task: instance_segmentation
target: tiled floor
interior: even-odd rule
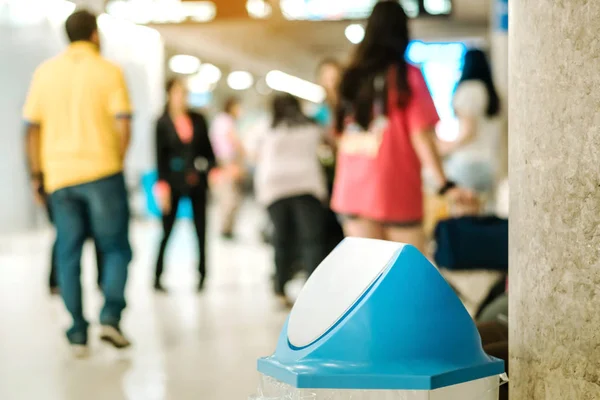
[[[245,208],[239,223],[240,237],[236,242],[224,243],[213,234],[210,241],[210,279],[206,292],[198,296],[194,291],[196,280],[194,235],[192,226],[185,222],[179,223],[169,249],[165,285],[173,291],[168,295],[157,295],[150,289],[153,263],[161,229],[156,222],[136,222],[132,229],[135,258],[132,264],[128,289],[129,306],[125,316],[123,328],[135,343],[133,349],[120,353],[103,345],[93,336],[91,358],[79,361],[70,358],[62,331],[70,322],[60,298],[51,298],[47,291],[47,264],[52,233],[46,230],[0,240],[0,400],[221,400],[246,399],[253,393],[259,379],[255,372],[256,358],[271,353],[286,315],[271,296],[269,281],[272,266],[270,249],[258,243],[257,235],[260,219],[257,209],[251,206]],[[85,309],[91,322],[96,321],[102,298],[95,286],[95,265],[92,248],[87,247],[84,256]]]

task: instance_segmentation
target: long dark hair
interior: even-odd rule
[[[467,81],[477,80],[482,82],[487,89],[489,101],[486,113],[488,117],[496,116],[500,111],[500,100],[494,84],[493,82],[491,69],[486,55],[482,50],[476,49],[472,49],[467,51],[464,57],[464,63],[461,77],[457,87],[464,82]]]
[[[284,93],[280,93],[275,95],[272,102],[272,114],[273,116],[272,129],[284,124],[291,127],[309,124],[313,124],[315,122],[312,120],[303,113],[299,100],[291,94]]]
[[[353,113],[356,122],[367,130],[373,118],[373,106],[377,96],[382,96],[383,112],[387,115],[388,84],[378,94],[374,83],[378,77],[386,78],[391,66],[395,68],[397,75],[395,80],[398,94],[398,106],[402,108],[406,106],[410,98],[410,89],[408,81],[408,66],[405,60],[405,53],[410,41],[408,25],[408,18],[402,6],[396,1],[382,1],[376,4],[371,15],[368,20],[363,41],[356,48],[352,62],[344,74],[340,83],[338,109],[336,115],[336,124],[338,131],[342,131],[346,114]]]

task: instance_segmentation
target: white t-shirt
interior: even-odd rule
[[[454,108],[458,114],[476,118],[477,122],[477,130],[472,141],[463,146],[453,153],[451,157],[451,163],[462,162],[469,162],[488,163],[495,174],[498,168],[500,157],[500,142],[502,126],[501,118],[497,117],[489,117],[486,113],[489,103],[489,96],[485,85],[480,81],[473,80],[463,82],[457,89],[453,101]]]
[[[320,200],[324,200],[328,197],[325,177],[317,155],[317,151],[323,140],[323,134],[320,127],[310,124],[300,126],[288,127],[283,125],[274,129],[270,128],[256,141],[256,151],[257,161],[255,177],[255,188],[257,199],[263,206],[268,206],[279,200],[290,197],[301,195],[312,195]]]

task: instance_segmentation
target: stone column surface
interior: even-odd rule
[[[600,400],[600,0],[515,0],[510,2],[510,104],[509,108],[511,209],[510,214],[510,362],[511,400]]]

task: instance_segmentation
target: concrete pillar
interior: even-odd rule
[[[510,358],[511,400],[547,400],[554,399],[593,400],[600,399],[600,89],[600,38],[600,2],[595,0],[521,0],[511,2],[510,51],[510,180],[511,187],[510,232]]]
[[[509,0],[492,0],[492,11],[490,41],[490,49],[493,73],[496,88],[501,98],[502,102],[503,133],[500,143],[500,159],[499,180],[505,179],[508,174],[508,129],[507,125],[508,109],[508,30],[508,5]]]

